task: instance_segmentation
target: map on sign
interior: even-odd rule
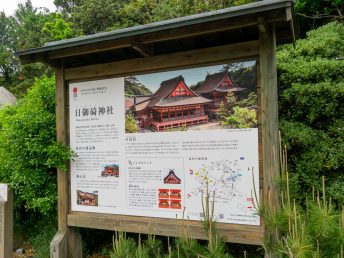
[[[195,179],[193,180],[199,184],[187,194],[187,198],[190,198],[208,195],[212,200],[214,198],[215,202],[232,202],[236,204],[236,208],[245,213],[249,213],[254,210],[253,203],[253,199],[250,193],[240,191],[239,189],[246,189],[241,186],[245,185],[249,188],[254,187],[249,185],[252,180],[252,168],[248,167],[244,167],[241,164],[245,157],[241,157],[240,160],[223,160],[207,163],[209,164],[202,164],[202,166],[194,170],[189,168],[189,175]]]

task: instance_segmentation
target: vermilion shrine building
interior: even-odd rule
[[[153,95],[145,96],[139,96],[135,98],[135,103],[133,110],[138,118],[140,127],[142,128],[149,127],[156,131],[160,131],[172,128],[208,122],[208,116],[205,112],[204,106],[212,101],[200,96],[193,91],[186,85],[183,76],[179,76],[174,78],[161,82],[160,87]]]
[[[230,77],[227,69],[226,71],[207,75],[204,82],[194,91],[187,86],[183,77],[179,76],[162,82],[159,89],[152,95],[136,96],[132,109],[139,121],[139,127],[144,128],[149,127],[156,131],[162,131],[183,126],[195,125],[196,124],[207,123],[210,115],[216,114],[221,103],[227,104],[227,93],[230,92],[236,93],[245,89],[237,86]],[[128,104],[126,103],[126,109]]]
[[[203,82],[200,87],[195,90],[196,93],[208,99],[213,101],[206,106],[208,114],[216,113],[221,103],[227,104],[227,96],[228,92],[232,92],[235,94],[238,92],[245,90],[245,89],[237,86],[230,77],[227,69],[225,71],[213,74],[208,74]]]

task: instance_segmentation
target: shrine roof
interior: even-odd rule
[[[189,105],[200,104],[204,104],[212,102],[212,100],[209,100],[205,98],[198,96],[194,97],[180,97],[168,98],[160,100],[155,106],[158,107],[169,107],[176,106]]]
[[[195,89],[195,92],[199,94],[204,93],[208,93],[213,91],[226,92],[230,90],[223,90],[217,88],[227,75],[234,87],[231,90],[232,91],[240,91],[244,89],[242,88],[237,86],[233,81],[228,74],[228,70],[224,70],[224,71],[218,73],[210,74],[207,75],[204,82],[203,82],[199,88]]]
[[[135,105],[135,111],[141,111],[147,108],[156,106],[159,107],[168,107],[186,105],[200,104],[204,104],[210,102],[209,100],[198,95],[194,92],[185,84],[183,76],[180,75],[178,76],[161,82],[159,89],[152,95],[148,96],[149,98],[144,100],[140,102]],[[167,98],[177,86],[181,82],[189,89],[193,96],[185,96],[173,97]]]

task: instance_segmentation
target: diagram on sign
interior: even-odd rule
[[[208,164],[202,164],[198,169],[189,169],[188,174],[194,180],[190,180],[195,182],[196,187],[192,188],[187,194],[187,199],[198,198],[209,195],[210,198],[214,198],[215,202],[220,203],[235,203],[237,209],[245,213],[254,212],[253,199],[251,196],[251,190],[253,189],[252,178],[252,168],[243,165],[244,157],[240,157],[240,159],[231,161],[226,159],[207,163]]]

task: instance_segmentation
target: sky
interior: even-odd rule
[[[19,3],[25,3],[25,0],[0,0],[0,11],[4,11],[7,16],[13,15]],[[55,5],[53,4],[53,0],[31,0],[33,6],[36,7],[45,7],[49,9],[49,11],[55,11],[56,9]]]
[[[162,81],[166,80],[182,75],[184,78],[187,86],[191,86],[196,83],[205,79],[207,73],[211,74],[216,73],[221,71],[221,70],[226,64],[211,66],[195,68],[191,69],[187,69],[172,71],[140,75],[135,76],[139,81],[141,83],[151,90],[153,93],[159,88]],[[252,60],[247,62],[242,62],[243,65],[247,67],[253,65],[254,63]]]

